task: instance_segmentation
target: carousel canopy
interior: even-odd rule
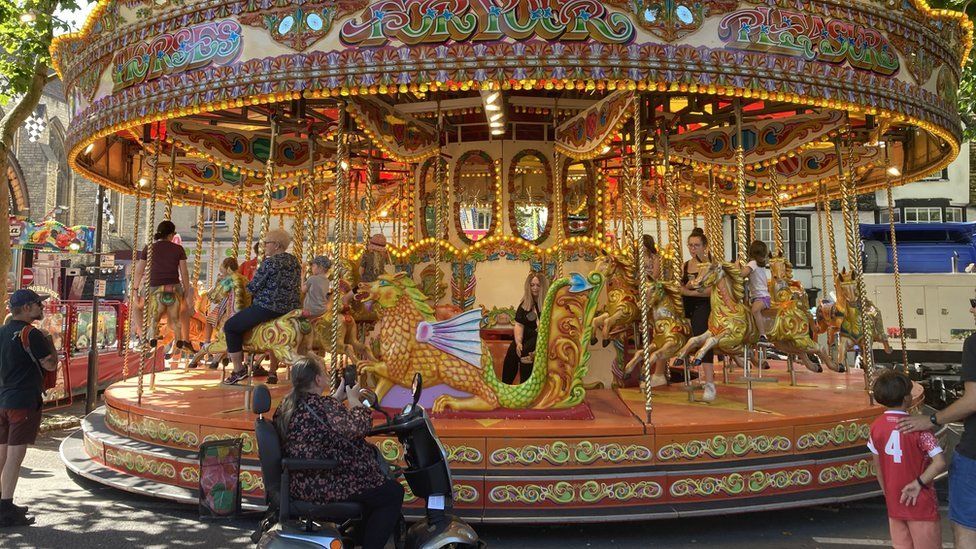
[[[623,176],[632,150],[628,123],[639,100],[657,137],[648,142],[645,179],[655,176],[655,163],[663,163],[660,136],[667,134],[667,159],[676,167],[685,202],[716,187],[722,202],[735,201],[736,148],[741,134],[749,207],[764,208],[774,187],[785,205],[813,201],[821,181],[829,194],[837,194],[838,164],[856,171],[860,190],[867,191],[892,179],[909,182],[942,168],[958,154],[962,132],[955,101],[961,66],[972,44],[972,26],[963,14],[930,9],[922,0],[814,1],[799,3],[715,0],[672,2],[564,0],[190,1],[107,0],[99,3],[81,32],[59,38],[52,48],[56,67],[65,84],[73,118],[68,133],[71,166],[91,179],[118,190],[134,193],[158,164],[161,182],[175,177],[176,201],[234,208],[242,195],[249,210],[264,191],[269,160],[273,160],[274,211],[291,212],[304,191],[325,200],[333,172],[340,113],[347,113],[353,178],[378,170],[378,202],[444,143],[506,139],[554,142],[557,151],[574,159],[602,159],[610,177]]]

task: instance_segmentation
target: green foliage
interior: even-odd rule
[[[58,12],[69,12],[78,9],[76,0],[0,0],[0,105],[4,104],[12,98],[25,93],[31,84],[32,78],[38,63],[46,67],[50,67],[50,57],[49,48],[55,34],[69,30],[68,23],[55,15]],[[26,21],[21,18],[28,13],[34,16],[34,21]]]
[[[958,109],[964,124],[964,139],[971,141],[976,139],[976,66],[974,66],[974,54],[971,50],[962,73],[958,93]],[[971,21],[976,19],[976,3],[972,3],[972,0],[929,0],[929,4],[932,8],[964,11]]]

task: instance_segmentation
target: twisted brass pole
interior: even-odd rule
[[[209,282],[208,286],[211,287],[216,283],[217,277],[217,263],[218,259],[216,256],[216,240],[217,210],[212,208],[210,213],[211,217],[210,226],[210,247],[209,251],[210,265],[208,280]]]
[[[775,170],[772,166],[768,168],[770,171],[770,178],[769,182],[770,188],[770,193],[772,197],[771,218],[774,245],[773,256],[781,255],[786,256],[786,252],[783,245],[782,230],[781,205],[781,200],[779,194],[779,183],[775,174]]]
[[[232,238],[232,242],[233,256],[236,260],[240,258],[240,245],[242,221],[244,210],[245,179],[242,177],[238,189]]]
[[[563,230],[564,222],[563,186],[564,182],[562,172],[562,156],[554,150],[554,177],[555,181],[554,190],[554,217],[556,249],[555,262],[555,278],[563,278],[563,266],[565,239]]]
[[[821,275],[823,291],[826,294],[828,288],[826,274],[826,262],[824,236],[824,217],[823,215],[824,203],[821,192],[821,187],[818,187],[816,203],[818,232],[818,238],[820,259]]]
[[[252,207],[248,206],[247,235],[247,243],[244,252],[244,257],[248,259],[256,256],[253,249],[254,243],[254,221],[255,215]]]
[[[266,165],[265,182],[263,190],[262,205],[262,217],[261,224],[260,241],[264,242],[270,227],[271,209],[275,167],[275,153],[279,128],[279,123],[277,117],[272,117],[271,124],[271,135],[268,159]],[[263,245],[261,247],[258,255],[259,262],[264,260],[265,254]],[[235,258],[237,253],[235,249]]]
[[[831,275],[832,287],[836,293],[838,290],[836,281],[839,271],[834,224],[831,205],[826,188],[826,183],[821,182],[820,186],[824,212],[825,226],[828,236],[829,252],[831,263]]]
[[[747,218],[745,184],[745,172],[742,123],[742,107],[740,98],[736,98],[734,102],[735,116],[735,129],[737,141],[735,152],[736,171],[735,180],[737,197],[736,204],[736,211],[738,220],[736,224],[737,256],[738,261],[746,261],[748,246],[746,228]]]
[[[663,154],[662,160],[664,173],[662,178],[667,201],[667,210],[668,218],[667,222],[668,238],[673,253],[671,269],[672,281],[680,285],[682,269],[682,263],[683,255],[681,243],[679,184],[674,181],[670,159],[670,145],[669,130],[666,124],[660,127],[659,139]]]
[[[335,231],[336,242],[332,249],[333,268],[330,270],[331,278],[330,284],[333,289],[331,299],[330,370],[334,379],[338,374],[339,363],[338,348],[338,333],[340,324],[341,302],[339,287],[345,273],[345,268],[343,252],[346,235],[343,210],[345,206],[345,196],[347,192],[348,153],[346,136],[347,124],[346,102],[342,102],[339,107],[335,169],[335,198],[334,203],[336,224]]]
[[[147,205],[148,224],[150,228],[147,232],[146,263],[143,271],[142,286],[142,293],[144,297],[143,311],[143,352],[140,360],[139,377],[137,384],[137,401],[140,405],[143,392],[145,362],[150,350],[149,342],[156,339],[157,335],[154,330],[150,333],[150,300],[154,297],[149,294],[150,284],[150,276],[153,258],[153,232],[155,228],[156,208],[158,181],[158,167],[161,142],[157,140],[155,150],[150,192],[150,196]],[[150,390],[153,390],[155,369],[155,353],[151,353],[152,358]]]
[[[194,260],[193,273],[191,278],[194,284],[198,284],[202,263],[203,240],[204,234],[204,213],[206,205],[206,198],[204,196],[198,209],[198,213],[196,227],[196,247],[194,253]]]
[[[643,356],[642,372],[644,381],[645,411],[647,421],[650,422],[653,408],[653,398],[651,385],[652,371],[651,354],[652,350],[649,296],[649,282],[644,269],[647,252],[640,239],[643,232],[642,224],[641,187],[643,172],[643,160],[646,136],[644,125],[645,104],[643,95],[638,94],[634,102],[633,122],[634,154],[634,175],[631,179],[631,198],[634,203],[632,223],[634,239],[633,245],[636,249],[635,266],[635,274],[639,290],[640,328]]]
[[[168,181],[165,192],[165,206],[163,219],[172,220],[172,213],[176,180],[176,145],[171,146],[171,151]]]
[[[123,360],[122,375],[123,379],[128,379],[129,369],[129,353],[132,323],[131,304],[136,303],[136,291],[135,284],[134,269],[130,269],[128,275],[127,294],[130,307],[124,328],[123,339],[124,343],[123,352]],[[132,241],[133,245],[133,266],[138,255],[139,229],[141,214],[141,188],[138,181],[135,186],[135,210]]]

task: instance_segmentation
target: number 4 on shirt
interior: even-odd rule
[[[888,440],[885,445],[884,450],[885,454],[892,456],[894,463],[901,463],[903,453],[901,447],[901,439],[899,431],[896,430],[891,432]]]

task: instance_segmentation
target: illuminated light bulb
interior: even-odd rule
[[[485,106],[485,110],[488,111],[500,111],[501,107],[495,104],[490,103]]]
[[[901,176],[901,172],[897,167],[893,166],[890,167],[886,169],[887,173],[887,174],[893,177],[897,177]]]
[[[495,122],[499,120],[503,115],[503,114],[499,112],[494,114],[489,117],[489,122]]]
[[[493,135],[503,135],[506,131],[502,128],[496,128],[491,131],[492,136]]]

